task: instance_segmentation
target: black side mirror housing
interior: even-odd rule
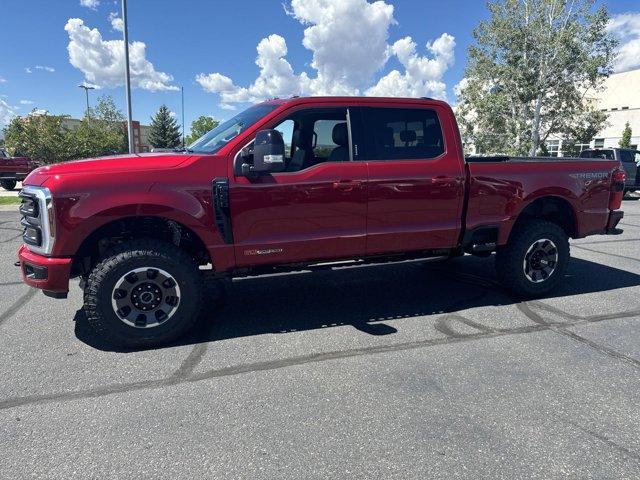
[[[273,129],[268,129],[257,132],[253,148],[253,165],[243,164],[242,168],[243,172],[260,173],[280,172],[284,170],[285,166],[284,158],[285,152],[284,142],[280,132]]]

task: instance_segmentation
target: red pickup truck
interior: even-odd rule
[[[206,299],[205,277],[232,277],[412,259],[445,259],[466,254],[495,255],[498,278],[518,296],[541,296],[561,282],[569,259],[569,238],[618,233],[625,175],[618,161],[603,159],[559,159],[486,157],[465,159],[454,113],[446,103],[430,99],[352,98],[281,98],[255,105],[219,125],[183,151],[93,159],[43,167],[30,174],[21,193],[25,244],[18,251],[24,282],[56,298],[66,298],[70,277],[82,277],[85,309],[90,324],[113,343],[128,346],[146,346],[167,343],[186,331],[196,320]]]
[[[24,180],[29,173],[37,167],[37,165],[27,157],[21,156],[10,156],[4,149],[0,149],[0,186],[5,189],[10,191],[15,189],[17,182]]]

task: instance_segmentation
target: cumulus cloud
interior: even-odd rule
[[[394,7],[382,1],[370,3],[365,0],[292,0],[289,14],[305,25],[303,45],[313,53],[311,67],[317,71],[317,76],[311,82],[310,89],[313,93],[334,94],[352,94],[369,85],[375,73],[385,65],[389,55],[387,42],[389,27],[396,23],[393,15]]]
[[[35,103],[34,101],[30,100],[23,99],[18,102],[23,105],[30,105]]]
[[[417,46],[410,36],[397,41],[392,45],[391,50],[404,68],[404,74],[395,69],[380,79],[377,84],[365,92],[370,96],[389,96],[422,97],[428,96],[442,99],[446,99],[446,85],[442,80],[444,74],[454,61],[455,38],[446,32],[434,41],[426,44],[426,48],[431,54],[431,58],[427,56],[420,56],[417,51]]]
[[[631,12],[627,13],[615,15],[611,18],[607,28],[612,34],[617,37],[620,43],[618,50],[618,55],[614,63],[614,70],[617,72],[623,72],[635,69],[640,67],[640,12]]]
[[[80,0],[80,5],[94,10],[100,5],[100,0]]]
[[[0,126],[6,125],[10,122],[11,118],[15,116],[16,107],[11,106],[4,100],[0,98]]]
[[[33,72],[31,68],[29,67],[25,67],[25,73],[30,74],[34,73]]]
[[[463,77],[453,88],[453,90],[456,97],[460,97],[465,88],[467,87],[469,83],[469,79],[467,77]]]
[[[221,103],[218,105],[221,109],[225,110],[234,111],[236,110],[236,107],[235,106],[230,104]]]
[[[111,12],[108,18],[113,30],[123,32],[124,28],[124,24],[122,18],[120,18],[117,12]]]
[[[7,81],[5,78],[1,77],[0,78],[0,83],[6,83]]]
[[[91,29],[84,25],[83,20],[76,18],[70,18],[65,26],[69,39],[68,50],[70,63],[83,73],[87,82],[98,87],[116,87],[124,84],[124,40],[103,40],[101,33],[96,28]],[[178,90],[177,86],[171,85],[173,77],[166,73],[157,71],[152,63],[146,59],[146,47],[145,43],[137,41],[129,44],[130,71],[132,86],[151,91]]]
[[[37,65],[34,67],[38,70],[45,71],[51,73],[55,72],[55,68],[49,66],[45,66]]]
[[[453,64],[455,41],[451,35],[445,34],[425,46],[431,56],[420,56],[412,39],[407,37],[389,45],[389,30],[396,22],[393,15],[394,7],[381,0],[371,3],[366,0],[291,0],[289,9],[285,4],[285,12],[305,26],[302,45],[313,53],[311,65],[315,73],[296,73],[287,59],[287,43],[281,35],[273,34],[261,40],[257,47],[258,78],[248,86],[237,85],[232,79],[219,72],[197,75],[196,80],[207,92],[219,94],[224,109],[237,102],[254,102],[273,97],[284,97],[299,94],[322,95],[357,95],[364,92],[368,95],[385,96],[434,96],[444,99],[446,86],[442,80],[445,71]],[[374,83],[375,76],[387,63],[391,56],[397,57],[403,67],[403,72],[394,70]]]

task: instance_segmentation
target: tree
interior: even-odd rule
[[[102,96],[90,113],[89,117],[85,116],[76,129],[69,129],[65,127],[65,120],[68,116],[61,115],[37,114],[33,113],[24,117],[14,117],[5,129],[5,139],[7,147],[14,152],[18,151],[41,163],[46,164],[81,158],[88,158],[125,152],[127,143],[123,125],[124,117],[116,108],[112,98],[108,96]]]
[[[219,125],[220,122],[209,116],[200,115],[197,119],[192,122],[191,127],[191,133],[186,138],[186,144],[189,145],[208,132]]]
[[[156,148],[175,148],[181,144],[180,136],[180,129],[175,119],[174,119],[166,105],[162,105],[157,112],[152,118],[150,127],[149,140],[152,146]]]
[[[116,107],[111,96],[101,96],[96,104],[82,120],[77,129],[68,131],[68,158],[86,158],[123,153],[127,151],[127,139],[124,126],[124,116]]]
[[[487,3],[491,18],[481,23],[474,31],[475,45],[470,46],[465,76],[467,85],[462,88],[459,99],[463,134],[482,151],[535,155],[550,135],[562,135],[575,126],[575,119],[583,117],[584,113],[594,109],[589,94],[601,87],[604,80],[611,72],[616,41],[606,27],[610,17],[603,6],[593,13],[594,0],[500,0]]]
[[[632,130],[630,126],[629,122],[626,122],[625,127],[623,131],[621,140],[619,142],[619,146],[622,148],[631,148],[631,144]]]
[[[563,133],[564,137],[563,142],[563,150],[565,156],[569,156],[578,157],[581,151],[579,144],[589,144],[592,139],[604,128],[607,123],[607,116],[604,112],[594,109],[588,109],[580,116],[576,117],[570,126]]]
[[[67,144],[67,132],[63,125],[64,116],[44,114],[32,114],[24,117],[14,117],[4,130],[6,146],[13,152],[19,152],[40,163],[47,164],[60,162],[68,159]]]

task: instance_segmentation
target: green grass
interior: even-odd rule
[[[18,205],[21,203],[21,199],[18,197],[16,197],[0,196],[0,205]]]

